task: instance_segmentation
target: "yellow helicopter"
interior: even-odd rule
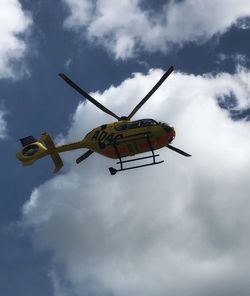
[[[112,176],[119,171],[123,171],[136,168],[159,164],[164,161],[155,161],[159,154],[155,154],[155,150],[166,147],[184,156],[189,157],[191,155],[169,144],[175,139],[175,129],[166,123],[157,121],[149,118],[133,121],[130,120],[135,114],[147,101],[173,71],[173,66],[171,66],[144,98],[139,102],[128,116],[119,116],[114,113],[101,104],[76,84],[68,77],[64,74],[60,72],[59,76],[86,99],[88,100],[104,112],[116,118],[119,121],[108,124],[104,124],[90,131],[82,140],[67,144],[55,146],[54,142],[47,132],[43,133],[38,140],[31,136],[20,139],[23,148],[17,152],[16,157],[21,161],[23,165],[32,165],[36,160],[50,154],[55,166],[54,172],[58,172],[62,168],[63,163],[59,153],[77,149],[87,148],[89,150],[75,160],[79,163],[87,158],[94,152],[96,152],[112,159],[118,159],[120,160],[116,163],[120,165],[120,169],[108,168]],[[150,158],[151,162],[128,167],[123,167],[128,163],[144,160]],[[132,156],[146,152],[150,152],[149,156],[138,157],[124,160],[125,157]]]

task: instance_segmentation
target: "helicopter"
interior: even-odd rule
[[[58,74],[66,83],[74,89],[86,99],[104,112],[115,118],[117,121],[99,126],[90,131],[82,140],[66,144],[56,146],[48,132],[43,132],[38,140],[34,137],[30,136],[20,139],[23,148],[17,152],[16,157],[24,165],[31,165],[37,160],[47,155],[50,155],[55,165],[55,173],[59,171],[64,165],[59,153],[78,149],[89,149],[85,153],[76,159],[77,165],[95,152],[107,157],[119,160],[116,164],[120,165],[119,170],[113,167],[109,167],[110,175],[114,175],[118,172],[162,163],[165,160],[155,161],[159,154],[155,154],[155,150],[165,147],[186,157],[190,157],[191,155],[178,148],[170,145],[176,134],[174,127],[164,122],[160,122],[150,118],[146,118],[138,120],[131,121],[132,118],[162,84],[172,72],[175,69],[171,65],[160,79],[146,95],[134,108],[128,116],[119,116],[114,113],[96,100],[63,73]],[[147,152],[151,153],[149,155],[127,159],[127,157],[130,157]],[[127,163],[137,162],[139,164],[126,167]],[[140,161],[146,159],[152,161],[142,164]]]

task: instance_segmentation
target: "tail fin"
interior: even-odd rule
[[[40,140],[44,142],[48,151],[48,155],[49,153],[55,165],[54,173],[57,173],[63,166],[63,162],[58,152],[52,139],[48,133],[46,132],[41,135]]]
[[[20,141],[23,147],[24,147],[26,146],[34,143],[37,142],[37,139],[32,136],[28,136],[24,138],[19,139],[21,140]]]

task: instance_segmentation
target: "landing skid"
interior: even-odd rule
[[[129,160],[123,160],[121,156],[117,147],[118,145],[118,143],[114,143],[113,146],[119,159],[120,160],[116,163],[119,164],[120,164],[120,169],[116,169],[112,167],[109,168],[110,174],[113,175],[120,171],[124,171],[133,169],[138,168],[159,164],[164,162],[164,160],[156,162],[156,157],[160,156],[158,155],[160,154],[155,154],[150,139],[150,138],[147,134],[146,139],[149,145],[152,155],[147,156],[138,158],[134,158]],[[144,159],[152,159],[152,162],[140,165],[133,166],[124,168],[124,164],[130,162],[142,160]]]

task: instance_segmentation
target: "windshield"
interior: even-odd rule
[[[122,131],[128,129],[132,129],[141,127],[154,126],[159,124],[154,120],[152,119],[141,119],[143,120],[138,120],[130,122],[124,123],[119,124],[115,126],[115,129],[118,131]]]

